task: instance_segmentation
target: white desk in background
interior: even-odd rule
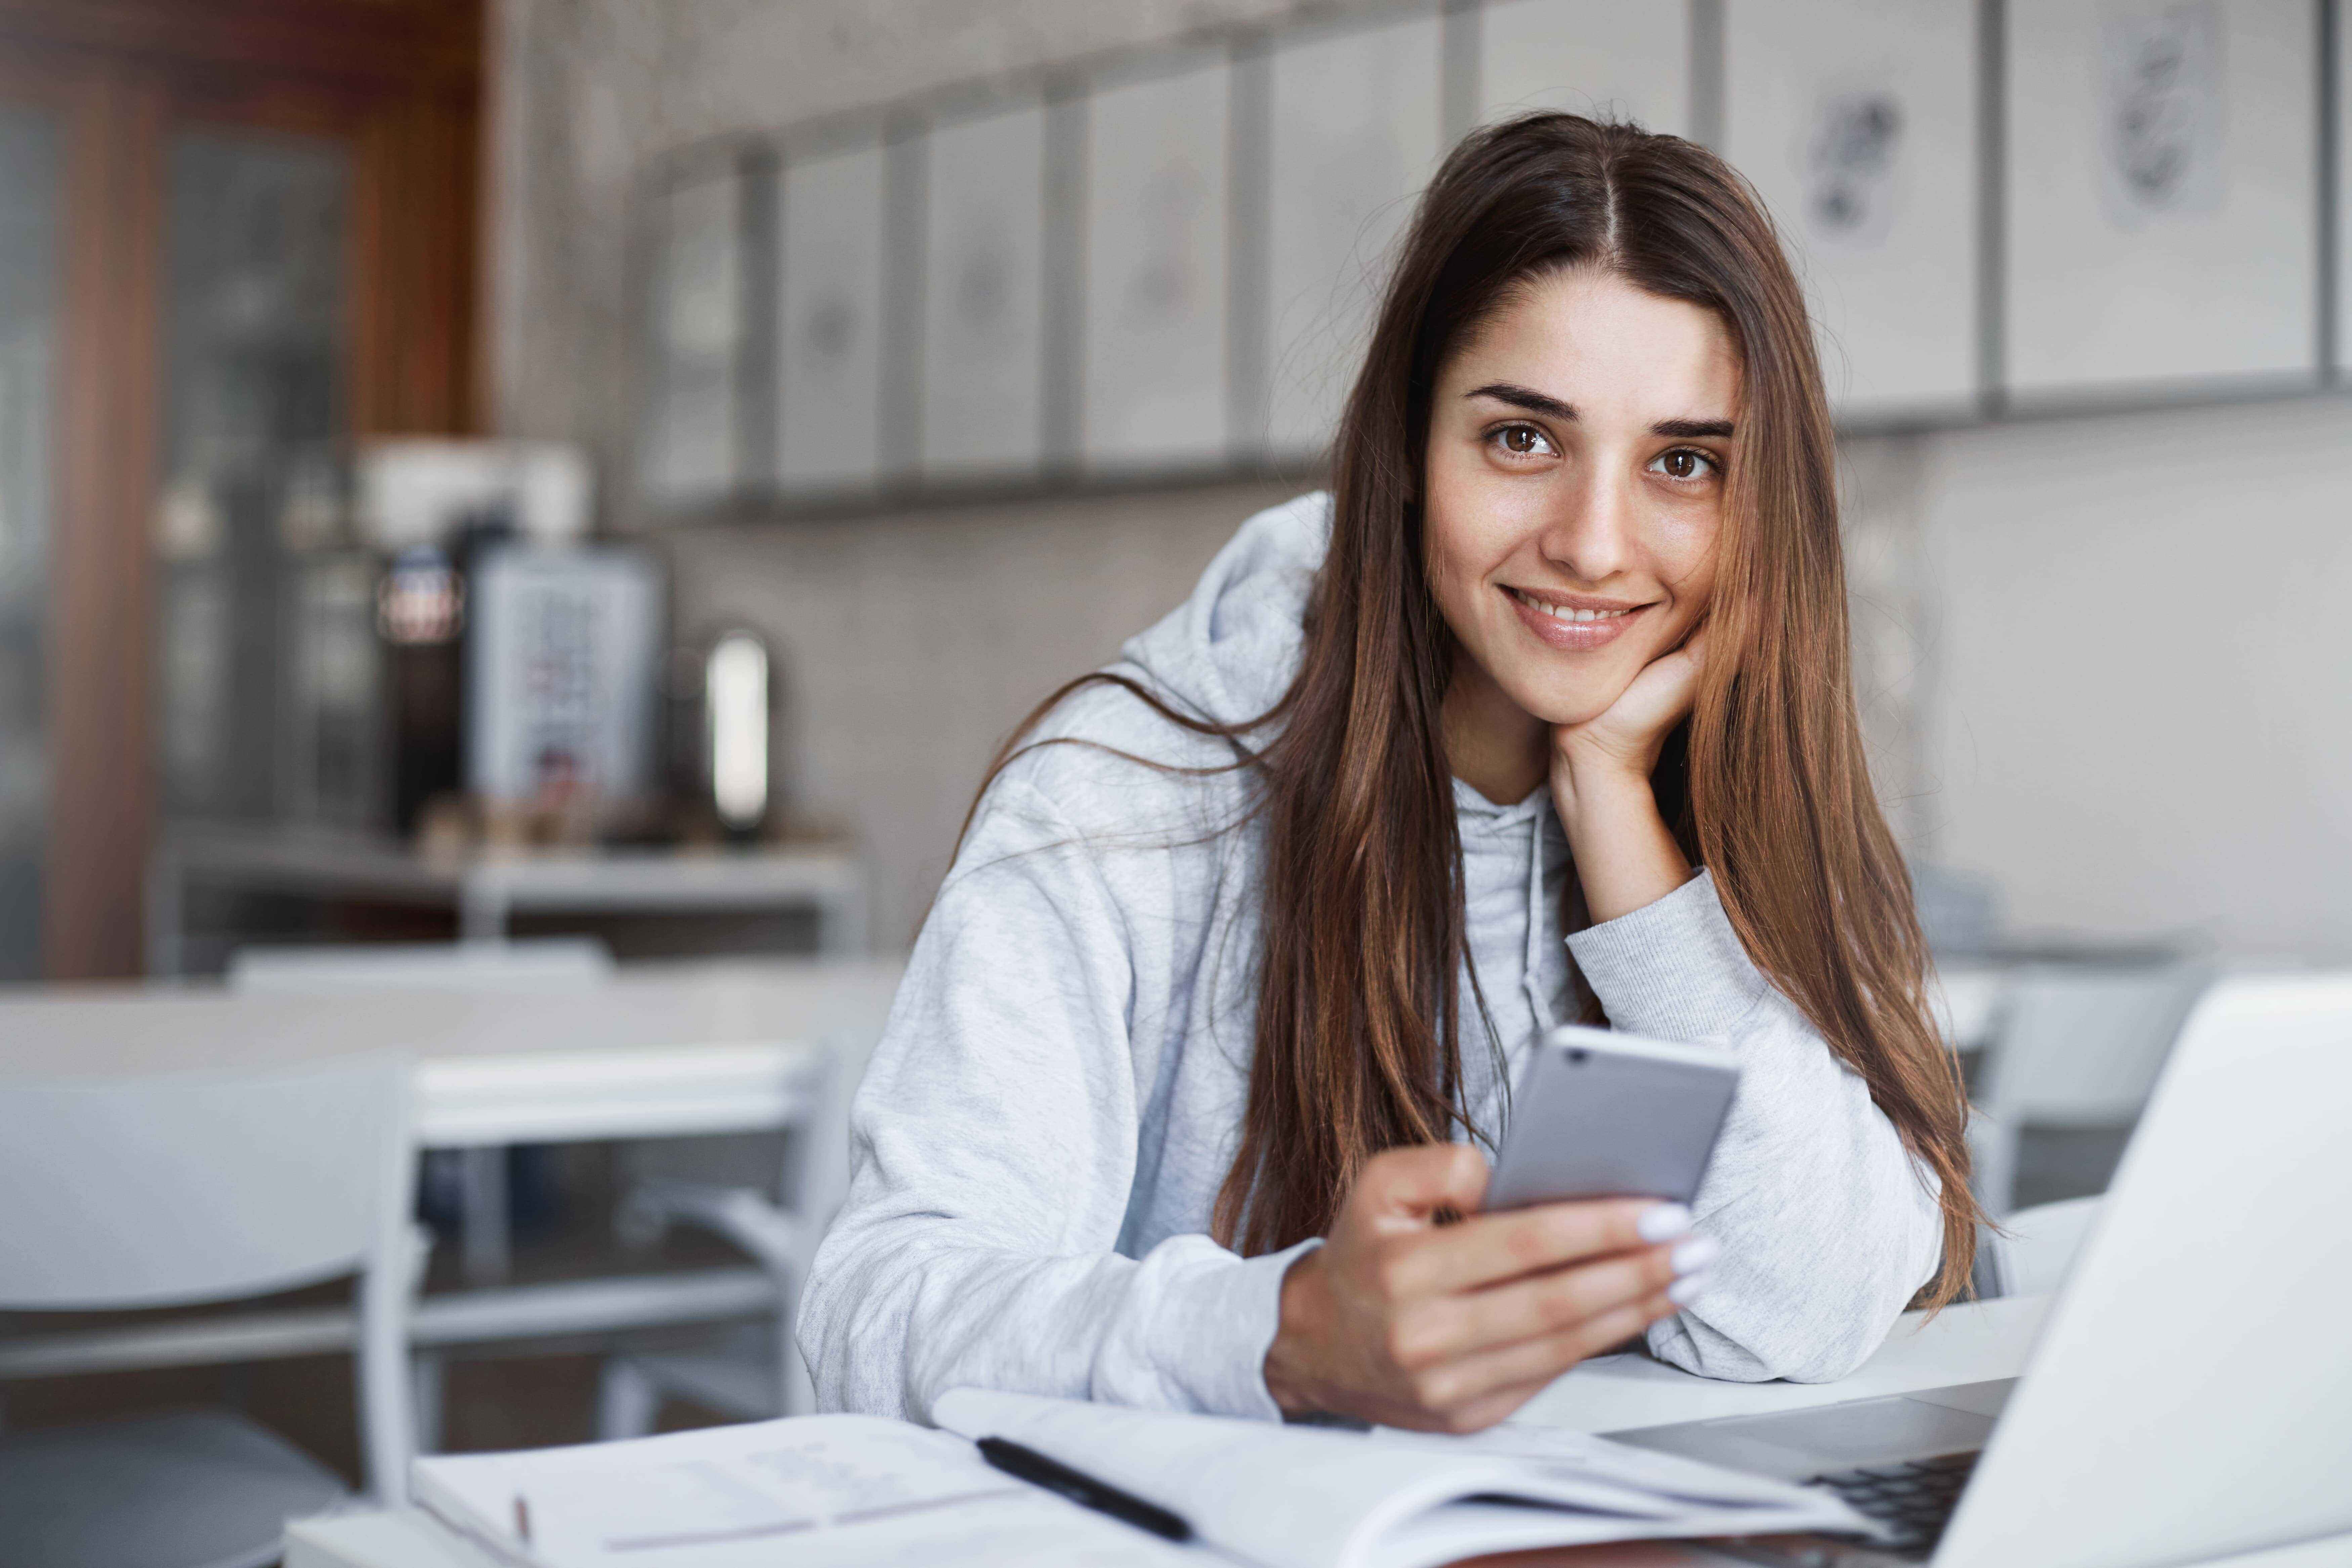
[[[159,847],[148,869],[146,921],[150,971],[169,978],[189,968],[188,890],[194,884],[452,910],[463,941],[499,941],[515,913],[616,914],[769,911],[806,908],[816,914],[818,951],[830,955],[856,956],[868,947],[866,873],[862,859],[849,847],[820,844],[743,849],[675,850],[591,849],[475,850],[445,855],[422,853],[390,839],[341,832],[221,826],[176,828]]]
[[[421,1145],[443,1148],[764,1131],[781,1126],[799,1110],[799,1073],[822,1041],[870,1050],[903,969],[899,961],[773,960],[630,968],[596,989],[562,994],[402,993],[394,999],[229,994],[215,987],[98,986],[0,990],[0,1082],[16,1083],[287,1066],[378,1049],[415,1058],[415,1126]],[[747,1266],[427,1294],[413,1317],[413,1342],[426,1348],[747,1317],[773,1309],[774,1289],[764,1270]],[[353,1323],[348,1308],[322,1306],[0,1340],[0,1379],[321,1353],[351,1347]],[[863,1060],[842,1063],[854,1082]]]
[[[1997,1022],[2004,978],[2003,967],[1990,963],[1957,963],[1941,966],[1930,984],[1937,1022],[1948,1045],[1960,1053],[1973,1052],[1987,1044]]]
[[[1516,1419],[1588,1431],[1612,1431],[1713,1416],[1790,1409],[1954,1384],[2015,1376],[2021,1371],[2050,1299],[2037,1297],[1956,1305],[1937,1315],[1907,1314],[1875,1356],[1853,1376],[1831,1384],[1728,1384],[1702,1379],[1638,1356],[1602,1357],[1573,1370],[1526,1406]],[[489,1562],[413,1512],[374,1512],[299,1523],[289,1528],[284,1568],[489,1568]],[[1692,1543],[1647,1542],[1568,1551],[1512,1561],[1526,1565],[1557,1563],[1562,1568],[1722,1568],[1731,1561]],[[2344,1568],[2352,1563],[2352,1536],[2216,1561],[2200,1568]]]

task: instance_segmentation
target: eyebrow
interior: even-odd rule
[[[1734,424],[1728,420],[1702,420],[1671,419],[1656,423],[1652,427],[1653,434],[1666,437],[1693,438],[1730,438],[1734,434]]]
[[[1530,412],[1565,422],[1574,422],[1580,417],[1571,405],[1544,394],[1512,384],[1488,384],[1465,394],[1465,398],[1487,397]],[[1730,420],[1665,419],[1651,426],[1653,435],[1672,438],[1730,438],[1736,427]]]

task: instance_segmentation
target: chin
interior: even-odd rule
[[[1630,677],[1598,689],[1581,681],[1570,686],[1544,682],[1515,683],[1509,693],[1522,710],[1549,726],[1571,726],[1588,721],[1605,712],[1631,683]]]

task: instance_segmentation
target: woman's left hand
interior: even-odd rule
[[[1633,912],[1689,881],[1693,870],[1658,812],[1650,780],[1666,737],[1691,710],[1705,654],[1705,630],[1645,666],[1606,710],[1578,724],[1553,727],[1549,775],[1555,807],[1567,833],[1590,916],[1596,923]]]
[[[1649,663],[1608,709],[1581,723],[1553,727],[1552,778],[1556,793],[1561,788],[1563,773],[1572,792],[1575,777],[1612,770],[1649,779],[1666,737],[1691,709],[1703,660],[1706,633],[1703,628],[1678,647]]]

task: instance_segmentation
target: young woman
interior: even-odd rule
[[[853,1187],[807,1283],[799,1334],[824,1406],[923,1416],[940,1392],[963,1384],[1244,1415],[1320,1412],[1461,1431],[1498,1421],[1572,1363],[1639,1335],[1667,1362],[1727,1379],[1833,1379],[1865,1359],[1906,1305],[1950,1300],[1969,1274],[1973,1236],[1959,1087],[1923,1002],[1925,961],[1905,874],[1869,787],[1851,690],[1830,431],[1801,293],[1748,187],[1709,153],[1682,140],[1548,113],[1474,133],[1424,195],[1341,423],[1332,488],[1251,519],[1181,609],[1046,704],[985,785],[856,1103]],[[1736,1050],[1743,1081],[1695,1211],[1629,1199],[1477,1214],[1512,1075],[1545,1026],[1575,1017]]]

